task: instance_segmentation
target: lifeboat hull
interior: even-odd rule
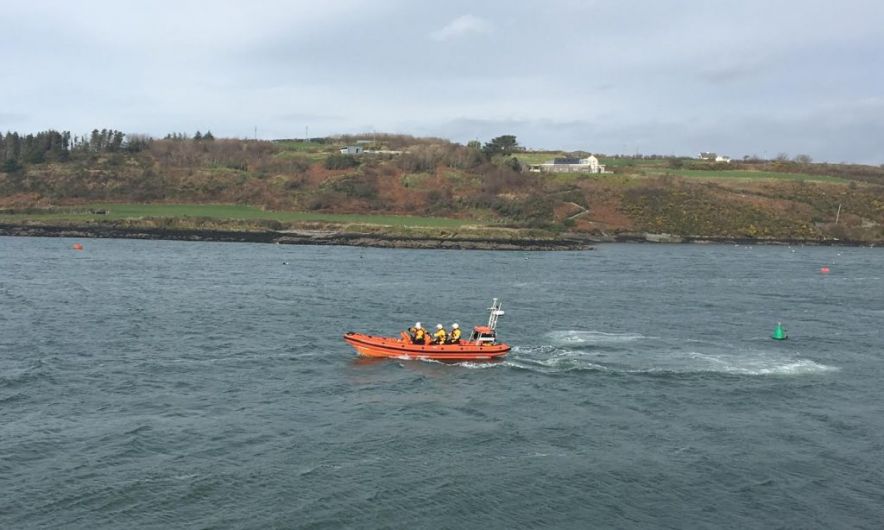
[[[345,341],[353,347],[360,356],[376,358],[425,359],[454,362],[471,361],[489,361],[502,358],[511,350],[510,346],[505,344],[481,345],[463,342],[459,344],[415,344],[402,338],[382,337],[353,332],[348,332],[343,337]]]

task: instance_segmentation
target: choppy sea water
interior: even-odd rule
[[[605,245],[594,251],[558,253],[399,250],[242,244],[0,237],[0,528],[572,527],[707,528],[874,528],[884,526],[884,336],[884,250],[867,248]],[[506,361],[490,364],[358,359],[340,337],[347,330],[394,335],[412,322],[484,324],[492,296],[503,299],[500,335],[515,347]],[[784,343],[768,338],[779,320],[791,335]]]

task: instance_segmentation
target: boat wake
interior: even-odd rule
[[[637,333],[611,333],[599,331],[563,330],[546,332],[545,336],[551,340],[554,344],[568,345],[583,344],[595,344],[616,343],[631,342],[651,338]]]
[[[774,355],[758,352],[742,355],[706,354],[698,352],[688,352],[687,357],[697,363],[695,372],[714,372],[730,374],[751,375],[808,375],[839,371],[838,367],[822,364],[809,359],[798,358],[797,356],[785,358],[778,354]]]
[[[426,360],[430,362],[468,369],[508,368],[546,374],[560,374],[574,372],[594,372],[614,374],[651,375],[682,375],[715,374],[738,376],[806,376],[837,372],[840,368],[802,357],[798,352],[779,349],[764,350],[753,344],[730,344],[705,338],[653,337],[635,333],[618,333],[595,330],[552,330],[538,337],[546,343],[531,345],[515,345],[506,357],[496,362],[466,361],[452,363]]]
[[[452,363],[452,366],[472,369],[509,368],[547,374],[557,374],[575,372],[598,372],[614,374],[651,375],[682,375],[715,374],[745,376],[804,376],[838,372],[840,368],[801,357],[796,353],[730,348],[720,351],[711,344],[709,352],[696,351],[696,343],[689,349],[679,349],[660,344],[639,349],[626,350],[613,345],[607,348],[594,345],[590,348],[578,348],[552,344],[543,344],[535,346],[515,346],[510,354],[502,361],[493,363],[471,362]]]

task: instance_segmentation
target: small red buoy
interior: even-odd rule
[[[83,246],[82,244],[78,243],[74,243],[71,247],[75,250],[82,251],[84,247]]]
[[[825,274],[830,272],[830,268],[828,266],[824,266],[820,268],[820,272]]]

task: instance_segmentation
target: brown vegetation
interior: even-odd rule
[[[21,164],[16,159],[0,168],[0,208],[18,208],[101,202],[232,203],[282,210],[306,210],[337,213],[384,213],[454,217],[517,227],[540,227],[553,230],[605,235],[632,232],[668,233],[691,236],[811,239],[834,237],[871,241],[884,240],[884,169],[867,166],[822,164],[788,161],[761,162],[749,160],[728,165],[660,158],[659,172],[631,173],[635,165],[615,166],[615,175],[552,175],[527,172],[517,153],[491,153],[475,145],[465,146],[438,139],[381,134],[325,139],[292,147],[285,142],[209,139],[208,135],[196,141],[180,135],[161,140],[137,139],[137,149],[119,141],[115,131],[98,132],[93,143],[77,144],[68,155],[51,150],[47,156],[32,155]],[[710,170],[745,169],[833,176],[849,179],[847,184],[795,181],[696,181],[666,174],[673,167]],[[402,154],[368,154],[357,157],[337,154],[337,147],[360,140],[369,141],[375,149],[397,150]],[[839,205],[844,213],[834,224]]]

